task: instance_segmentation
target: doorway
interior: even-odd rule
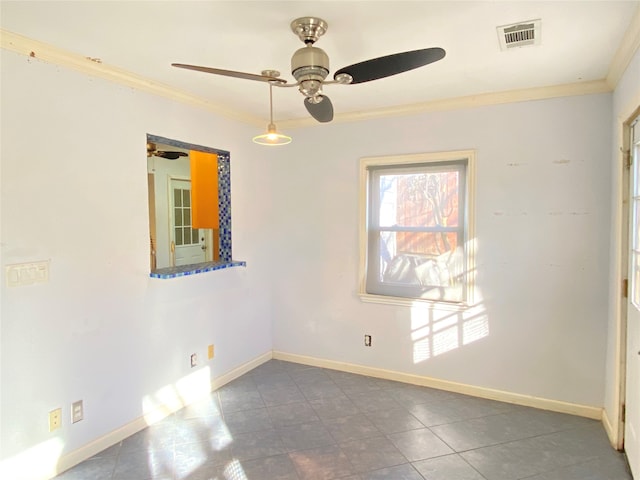
[[[628,212],[626,218],[628,222],[628,242],[626,242],[626,258],[629,283],[628,294],[622,311],[626,310],[626,354],[624,360],[624,402],[622,407],[624,426],[624,449],[634,478],[640,478],[640,228],[639,224],[640,218],[640,118],[637,111],[636,115],[626,128],[625,135],[628,139],[628,149],[625,154],[629,168],[624,167],[628,174]]]
[[[193,228],[192,219],[191,183],[189,179],[170,178],[170,185],[169,205],[170,217],[170,231],[172,259],[173,266],[191,265],[207,261],[207,254],[208,246],[204,229]]]

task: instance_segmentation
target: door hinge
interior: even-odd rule
[[[624,423],[626,422],[626,404],[623,403],[621,406],[621,422]]]
[[[624,298],[628,298],[628,278],[627,280],[626,278],[622,280],[622,297]]]
[[[630,169],[630,168],[632,164],[632,158],[630,150],[622,150],[623,162],[624,167],[628,169]]]

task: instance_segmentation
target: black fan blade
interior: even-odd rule
[[[311,115],[315,119],[319,122],[323,123],[330,122],[333,118],[333,108],[332,104],[330,100],[327,96],[323,95],[319,95],[320,102],[314,103],[311,98],[307,97],[304,100],[304,104],[307,110]]]
[[[408,71],[440,60],[445,57],[445,52],[441,47],[429,48],[399,53],[372,59],[345,67],[337,71],[334,75],[334,79],[339,75],[343,73],[350,75],[353,79],[352,84],[356,84],[383,78]]]
[[[275,82],[285,84],[288,82],[281,78],[264,75],[259,75],[248,73],[207,67],[183,64],[175,63],[170,64],[175,67],[208,73],[238,78],[267,82]]]

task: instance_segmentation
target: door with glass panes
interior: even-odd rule
[[[171,179],[170,184],[170,191],[171,213],[170,224],[171,248],[173,261],[173,265],[177,266],[193,264],[207,261],[207,256],[206,235],[204,231],[192,228],[191,193],[191,184],[190,180],[178,179]]]
[[[626,408],[624,438],[624,447],[631,470],[635,478],[640,478],[640,116],[631,125],[629,154],[631,162],[630,189],[630,224],[629,277],[631,281],[631,293],[627,310],[627,330],[626,387],[625,404]]]

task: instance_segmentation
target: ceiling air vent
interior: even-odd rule
[[[539,19],[519,23],[497,27],[497,29],[501,50],[507,50],[513,48],[531,45],[538,45],[540,41],[541,20]]]

